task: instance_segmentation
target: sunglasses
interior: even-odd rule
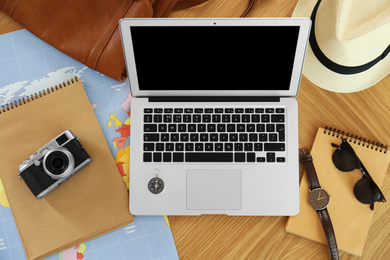
[[[338,170],[345,172],[349,172],[359,168],[364,175],[358,180],[354,186],[353,190],[354,194],[358,201],[364,204],[370,204],[371,211],[372,209],[373,211],[375,202],[385,202],[386,200],[383,194],[372,178],[363,164],[360,160],[351,146],[346,139],[343,139],[341,144],[339,145],[332,143],[332,146],[337,148],[332,155],[332,159],[334,164]]]

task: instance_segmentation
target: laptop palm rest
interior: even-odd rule
[[[196,169],[192,170],[187,170],[187,210],[240,210],[242,201],[242,174],[240,170],[213,170]]]

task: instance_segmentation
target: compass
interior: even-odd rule
[[[154,194],[158,194],[162,192],[164,188],[164,183],[162,179],[157,177],[153,177],[148,183],[148,188],[150,192]]]

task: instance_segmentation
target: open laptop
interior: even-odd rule
[[[311,22],[307,18],[290,18],[164,19],[124,19],[120,21],[120,27],[131,92],[134,98],[131,105],[130,174],[130,212],[136,215],[190,215],[213,214],[242,215],[296,215],[299,211],[298,111],[296,100]]]

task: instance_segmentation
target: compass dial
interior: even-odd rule
[[[150,192],[154,194],[158,194],[162,192],[164,188],[164,183],[162,179],[157,177],[153,178],[148,182],[148,188]]]

